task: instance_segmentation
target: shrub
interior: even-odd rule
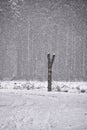
[[[81,93],[85,93],[86,91],[87,90],[83,89],[82,88]]]
[[[63,92],[68,92],[68,90],[63,90]]]
[[[0,82],[0,89],[2,89],[2,86]]]
[[[78,85],[76,88],[79,92],[80,88]]]
[[[56,88],[58,92],[61,92],[61,90],[60,86],[57,86]]]
[[[27,90],[34,89],[34,84],[28,83],[27,82],[26,87]]]

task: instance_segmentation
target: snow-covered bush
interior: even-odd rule
[[[47,85],[48,87],[47,82],[47,81],[42,82],[40,81],[0,81],[0,89],[18,89],[25,90],[23,89],[28,90],[32,90],[32,89],[36,90],[47,91]],[[53,81],[52,84],[52,91],[58,92],[62,92],[77,93],[87,93],[87,83],[85,82],[61,82]]]
[[[21,85],[16,83],[14,83],[14,89],[20,89],[21,87]]]

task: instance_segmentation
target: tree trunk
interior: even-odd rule
[[[50,54],[47,55],[48,61],[48,91],[52,91],[52,66],[54,61],[55,55],[52,56],[52,61],[50,58]]]

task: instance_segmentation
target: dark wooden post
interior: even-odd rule
[[[51,60],[50,55],[50,54],[47,55],[48,61],[48,91],[51,91],[52,89],[51,85],[52,87],[52,66],[54,61],[55,55],[54,53]]]

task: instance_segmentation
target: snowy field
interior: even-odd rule
[[[61,82],[60,84],[58,83],[52,84],[59,88],[57,93],[57,88],[53,89],[53,91],[51,92],[47,92],[46,84],[38,82],[35,86],[34,82],[32,88],[32,82],[30,87],[30,82],[25,85],[24,84],[26,83],[22,82],[18,83],[15,84],[11,82],[1,82],[0,97],[0,130],[87,130],[87,93],[86,88],[87,83],[67,83]],[[26,85],[29,88],[25,89]],[[84,88],[85,91],[81,92]],[[64,91],[67,89],[69,91]],[[60,91],[59,89],[60,86]]]

